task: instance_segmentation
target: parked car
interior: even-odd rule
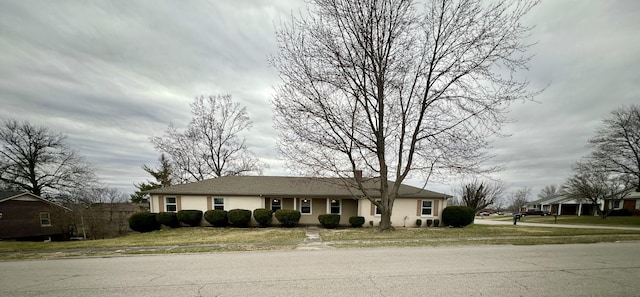
[[[490,214],[489,212],[483,211],[481,212],[480,212],[476,215],[481,216],[489,216]]]

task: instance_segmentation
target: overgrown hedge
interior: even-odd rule
[[[190,226],[199,226],[203,216],[203,212],[200,210],[182,210],[178,211],[177,216],[178,220],[183,223]]]
[[[250,210],[240,209],[233,209],[228,212],[228,220],[230,225],[234,227],[244,228],[248,226],[251,220],[251,212]]]
[[[227,225],[228,221],[228,216],[227,211],[223,210],[209,210],[204,213],[204,219],[210,224],[216,227],[224,227]]]
[[[173,212],[161,212],[156,215],[156,220],[159,224],[164,225],[171,228],[175,228],[180,227],[180,223],[177,217],[177,214]]]
[[[274,215],[283,227],[294,227],[298,224],[301,217],[301,215],[300,211],[296,210],[286,209],[281,209],[276,211]]]
[[[362,227],[365,222],[365,218],[361,216],[353,216],[349,218],[349,222],[352,227],[354,228],[358,228]]]
[[[132,230],[139,232],[150,232],[155,230],[159,230],[161,226],[156,219],[156,213],[143,212],[139,212],[131,215],[129,219],[129,225]]]
[[[448,206],[443,210],[442,215],[442,222],[445,226],[462,227],[466,226],[472,223],[475,217],[475,209],[465,206]]]
[[[320,223],[324,228],[331,229],[338,227],[340,223],[340,215],[338,214],[321,214],[317,217]]]
[[[254,218],[261,228],[262,227],[267,227],[271,226],[272,222],[273,215],[273,211],[269,209],[259,208],[261,209],[255,209],[253,213]]]

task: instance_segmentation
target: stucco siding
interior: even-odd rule
[[[207,197],[205,196],[190,196],[182,195],[180,200],[181,204],[181,210],[200,210],[204,212],[207,210]]]
[[[440,219],[439,214],[441,214],[443,208],[446,207],[446,202],[442,199],[409,199],[399,198],[394,201],[393,213],[391,219],[392,225],[398,227],[406,226],[407,227],[416,227],[416,219],[422,219],[424,224],[424,220],[429,219]],[[378,226],[380,221],[380,215],[376,215],[372,214],[374,209],[375,209],[370,201],[366,199],[361,199],[358,206],[359,215],[365,217],[365,226],[369,226],[371,220],[374,226]],[[433,207],[432,216],[424,216],[420,215],[419,203],[423,200],[434,200]]]

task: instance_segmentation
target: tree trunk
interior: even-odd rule
[[[393,226],[391,224],[391,219],[392,211],[389,209],[381,209],[381,219],[379,227],[378,226],[378,231],[390,231],[394,230]]]

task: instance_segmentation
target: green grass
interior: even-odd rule
[[[9,241],[0,241],[0,252],[17,252],[84,249],[154,246],[179,246],[211,244],[245,243],[249,244],[272,243],[298,243],[303,241],[305,237],[305,230],[301,228],[266,228],[262,229],[252,228],[243,229],[233,228],[193,227],[189,228],[166,229],[145,233],[135,233],[117,238],[98,240],[91,240],[60,242],[31,242]]]
[[[608,217],[604,219],[598,216],[557,216],[557,224],[569,224],[592,225],[615,226],[640,226],[640,216],[612,217]],[[539,223],[555,223],[555,216],[527,216],[521,220],[522,222]]]
[[[626,230],[586,229],[556,228],[503,225],[471,225],[464,228],[399,228],[392,232],[379,232],[374,228],[340,229],[329,230],[327,229],[320,229],[320,234],[324,241],[361,240],[420,239],[468,238],[485,237],[524,236],[561,236],[594,235],[629,234],[640,234],[640,231]]]

